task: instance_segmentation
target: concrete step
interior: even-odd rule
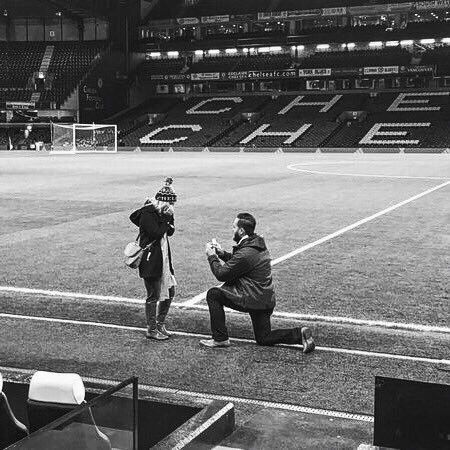
[[[281,449],[304,450],[343,449],[356,449],[361,445],[371,445],[373,424],[349,419],[333,418],[312,414],[289,411],[283,411],[272,408],[264,408],[252,416],[246,423],[239,427],[229,436],[222,441],[219,446],[214,447],[215,450],[224,449],[266,450]]]

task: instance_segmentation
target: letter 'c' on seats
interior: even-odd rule
[[[225,102],[225,101],[229,102],[240,103],[243,101],[241,97],[219,97],[215,98],[210,98],[202,101],[186,111],[186,114],[220,114],[231,110],[233,107],[226,107],[221,109],[211,110],[203,110],[199,111],[200,108],[209,103],[214,102]]]
[[[298,130],[294,131],[264,132],[271,124],[263,124],[248,136],[239,142],[242,144],[246,144],[258,137],[275,136],[290,136],[282,143],[288,145],[293,143],[307,131],[311,126],[311,124],[305,124],[301,126]]]
[[[148,134],[140,138],[140,143],[145,144],[168,145],[187,140],[189,136],[184,136],[176,138],[163,140],[151,139],[154,136],[166,130],[173,129],[189,129],[195,132],[201,131],[202,127],[196,124],[194,125],[169,125],[162,127],[157,128]]]

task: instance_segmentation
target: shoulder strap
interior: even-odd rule
[[[156,241],[157,240],[155,240],[151,242],[144,248],[143,249],[144,251],[149,249]]]

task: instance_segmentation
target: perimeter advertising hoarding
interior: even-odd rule
[[[334,76],[354,76],[363,75],[364,71],[364,68],[360,67],[361,68],[332,68],[331,71],[331,75]]]
[[[167,74],[151,75],[150,79],[156,81],[214,81],[223,80],[236,81],[274,79],[288,79],[318,77],[324,77],[363,76],[395,75],[398,74],[404,75],[411,74],[432,74],[434,70],[434,66],[428,65],[420,66],[384,66],[362,67],[324,68],[298,69],[267,70],[249,71],[219,72],[183,74]]]
[[[230,16],[228,15],[218,15],[214,16],[202,16],[201,18],[201,22],[205,24],[221,23],[225,23],[230,21]]]
[[[35,102],[15,101],[6,101],[6,105],[5,105],[7,109],[26,110],[35,108]]]
[[[400,66],[399,71],[400,73],[405,74],[422,74],[427,73],[432,74],[434,71],[434,66],[426,65],[422,65],[420,66]]]
[[[197,24],[199,23],[199,19],[195,17],[184,17],[182,18],[178,18],[176,19],[179,25],[192,25]]]
[[[298,18],[305,18],[313,16],[319,16],[323,13],[321,9],[311,9],[309,10],[295,10],[287,11],[287,18],[293,18],[291,19]]]
[[[364,67],[364,75],[380,75],[391,74],[395,74],[399,73],[399,66],[375,66],[371,67]]]
[[[332,8],[323,8],[322,11],[322,15],[325,16],[341,16],[346,15],[347,11],[347,8],[345,7],[336,7]]]
[[[259,12],[257,16],[258,20],[281,19],[286,18],[287,18],[288,11],[273,11],[271,12]]]
[[[218,72],[212,72],[208,73],[192,73],[191,76],[191,80],[194,81],[200,81],[219,80],[220,78],[220,73]]]
[[[151,75],[150,78],[151,80],[162,81],[166,81],[170,80],[175,81],[183,81],[190,80],[191,78],[190,74],[159,74],[155,75]]]
[[[331,68],[316,68],[312,69],[299,69],[298,72],[298,76],[301,77],[311,77],[311,76],[315,77],[320,76],[320,77],[327,76],[331,76],[332,70]]]
[[[298,74],[296,69],[285,69],[283,70],[267,70],[249,71],[229,72],[225,72],[221,73],[221,80],[255,80],[268,79],[297,78]]]
[[[417,10],[426,10],[441,9],[445,9],[450,8],[450,0],[436,0],[432,1],[427,1],[415,2],[414,5]]]
[[[256,79],[279,78],[297,78],[297,73],[296,69],[287,69],[285,70],[266,70],[252,71],[248,71],[248,79]]]

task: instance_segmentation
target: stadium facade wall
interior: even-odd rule
[[[311,148],[291,147],[287,148],[275,147],[257,147],[253,148],[235,147],[171,147],[167,146],[155,147],[138,147],[129,146],[117,148],[119,152],[194,152],[198,153],[202,152],[221,153],[221,152],[228,153],[384,153],[388,154],[411,153],[433,153],[437,154],[444,153],[450,153],[450,149],[442,148],[429,148],[413,147],[415,148],[394,147],[382,148],[384,147],[371,148],[351,147],[347,148],[337,147]]]

